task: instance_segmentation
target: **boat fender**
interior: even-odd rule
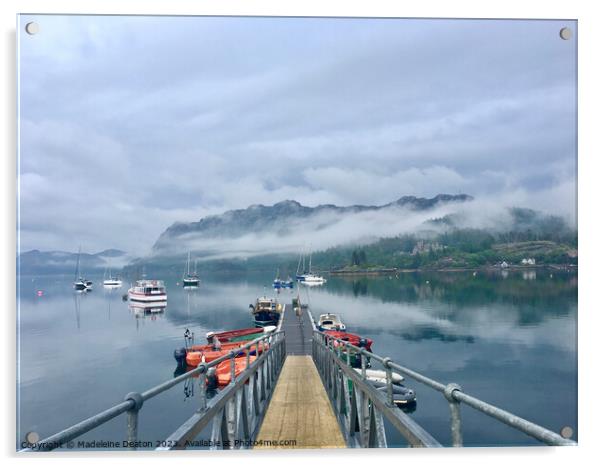
[[[187,350],[184,348],[180,348],[175,350],[174,351],[174,357],[178,363],[182,363],[184,362],[186,358]]]

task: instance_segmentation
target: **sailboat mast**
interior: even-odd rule
[[[188,253],[187,266],[187,275],[190,275],[190,252]]]
[[[78,250],[78,252],[76,264],[75,276],[75,280],[77,280],[79,275],[80,253],[81,255],[81,245]]]

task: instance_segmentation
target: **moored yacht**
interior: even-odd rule
[[[166,289],[162,280],[138,280],[135,285],[128,290],[128,294],[130,301],[135,302],[149,303],[156,302],[166,302],[167,298]]]
[[[196,260],[195,262],[195,266],[193,271],[191,273],[190,266],[190,251],[188,254],[187,264],[186,267],[187,267],[187,271],[183,278],[183,286],[187,288],[194,288],[199,286],[200,280],[197,273],[196,268]]]
[[[92,289],[92,281],[86,279],[80,276],[80,265],[81,245],[78,251],[76,266],[75,275],[75,280],[73,284],[74,289],[78,291],[87,291]]]
[[[310,286],[321,285],[326,283],[326,279],[312,272],[311,253],[309,255],[309,271],[305,273],[305,256],[302,257],[303,262],[303,266],[301,269],[301,258],[298,265],[298,270],[296,276],[296,280],[306,285]],[[303,272],[299,273],[300,270],[303,270]]]

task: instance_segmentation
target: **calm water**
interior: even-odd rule
[[[577,356],[576,351],[577,273],[539,270],[487,274],[479,272],[402,274],[398,277],[357,278],[331,278],[324,287],[301,290],[314,315],[326,312],[340,313],[349,330],[374,339],[373,351],[443,382],[458,382],[467,392],[558,432],[564,426],[572,427],[577,437]],[[252,326],[248,306],[271,283],[272,275],[249,275],[236,277],[204,277],[201,288],[189,293],[176,285],[178,277],[167,279],[169,305],[163,314],[137,317],[120,298],[128,286],[112,292],[97,286],[90,294],[75,294],[71,288],[72,276],[21,277],[18,443],[32,430],[43,438],[118,402],[130,391],[142,391],[174,376],[176,365],[172,355],[174,348],[183,346],[183,332],[189,327],[201,340],[207,331]],[[181,385],[146,403],[140,414],[139,439],[152,442],[164,438],[197,409],[198,399],[190,393],[195,387]],[[465,444],[470,446],[538,444],[529,438],[464,407],[462,411]],[[417,391],[417,409],[410,415],[444,444],[450,445],[449,410],[441,395],[408,380],[408,385]],[[81,438],[89,440],[125,440],[125,417],[121,416]],[[405,446],[404,440],[390,432],[389,445]],[[281,300],[289,304],[293,295],[288,290],[281,293]],[[97,284],[102,277],[92,277]]]

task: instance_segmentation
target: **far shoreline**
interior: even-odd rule
[[[402,273],[431,272],[470,272],[485,271],[489,272],[496,271],[503,271],[534,270],[551,269],[565,271],[578,269],[578,265],[574,264],[543,264],[539,265],[509,265],[506,267],[487,265],[489,266],[471,267],[428,268],[390,268],[374,269],[352,270],[341,270],[319,271],[321,273],[338,276],[367,276],[390,275],[394,275]]]

